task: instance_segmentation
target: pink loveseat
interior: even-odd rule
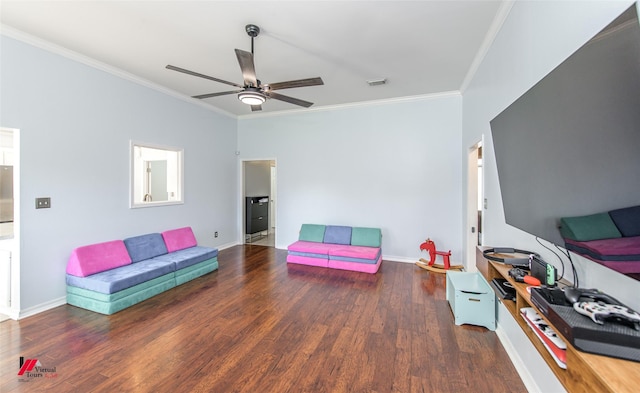
[[[381,246],[381,230],[377,228],[368,228],[311,224],[303,224],[300,231],[299,240],[288,246],[287,262],[291,263],[370,273],[377,273],[382,261]]]

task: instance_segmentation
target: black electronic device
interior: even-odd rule
[[[531,275],[539,280],[543,285],[550,286],[555,286],[557,279],[557,271],[555,267],[541,259],[539,256],[533,255],[530,259],[530,267]]]
[[[607,304],[618,305],[623,305],[618,300],[609,295],[595,289],[576,288],[572,287],[568,287],[563,290],[566,300],[572,305],[575,303],[582,301],[599,301],[603,302]]]
[[[508,280],[501,278],[495,278],[491,280],[490,284],[495,290],[498,296],[503,299],[514,301],[516,300],[516,291],[514,287]]]
[[[496,247],[483,250],[483,256],[487,259],[498,262],[512,265],[515,267],[529,269],[529,260],[531,255],[539,256],[538,254],[530,251],[512,248],[502,247]],[[514,254],[520,254],[519,256]]]
[[[514,267],[508,271],[509,276],[513,278],[516,282],[524,282],[524,277],[529,273],[524,270],[520,268]]]
[[[640,362],[640,332],[627,324],[616,321],[607,321],[602,324],[595,323],[591,318],[574,311],[573,301],[568,301],[567,297],[574,299],[575,292],[569,291],[569,296],[560,288],[539,287],[531,289],[531,301],[555,328],[556,332],[560,333],[566,339],[576,348],[585,352]],[[588,294],[596,296],[593,290],[579,289],[581,295]],[[605,296],[609,300],[617,301],[613,298],[596,291],[598,296]]]

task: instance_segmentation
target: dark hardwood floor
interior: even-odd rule
[[[526,390],[494,332],[471,325],[455,326],[445,295],[444,275],[434,274],[407,263],[384,262],[377,275],[286,264],[286,251],[255,245],[245,245],[224,250],[219,253],[219,270],[110,316],[106,316],[66,305],[17,321],[0,322],[0,392],[36,391],[73,392],[449,392],[522,392]],[[55,370],[25,382],[18,376],[20,356],[26,359],[38,359],[43,367]]]

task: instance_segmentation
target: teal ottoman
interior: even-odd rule
[[[495,309],[496,305],[495,300],[495,293],[480,273],[473,272],[446,271],[446,299],[449,303],[454,316],[456,325],[469,324],[483,326],[492,331],[496,329]]]

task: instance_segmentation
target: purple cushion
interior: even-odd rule
[[[583,242],[576,241],[569,239],[565,239],[565,244],[569,250],[588,255],[593,258],[600,260],[619,261],[635,261],[640,260],[640,236],[634,237],[627,237],[608,239],[595,240]]]
[[[124,239],[124,243],[131,257],[133,263],[159,256],[167,253],[167,249],[164,241],[162,237],[159,233],[153,233],[151,234],[141,235]]]
[[[66,272],[72,276],[83,277],[122,266],[131,264],[132,261],[122,240],[115,240],[96,244],[79,247],[73,250],[71,255],[67,264]]]
[[[626,208],[614,210],[609,212],[611,218],[622,235],[626,237],[636,236],[640,236],[640,206],[635,206]]]
[[[328,225],[325,230],[323,242],[326,243],[347,245],[351,244],[351,239],[352,227],[346,226],[336,226]]]
[[[177,271],[186,267],[191,266],[209,259],[217,257],[218,253],[218,250],[213,248],[199,246],[195,246],[159,256],[153,259],[175,263],[174,264]]]

